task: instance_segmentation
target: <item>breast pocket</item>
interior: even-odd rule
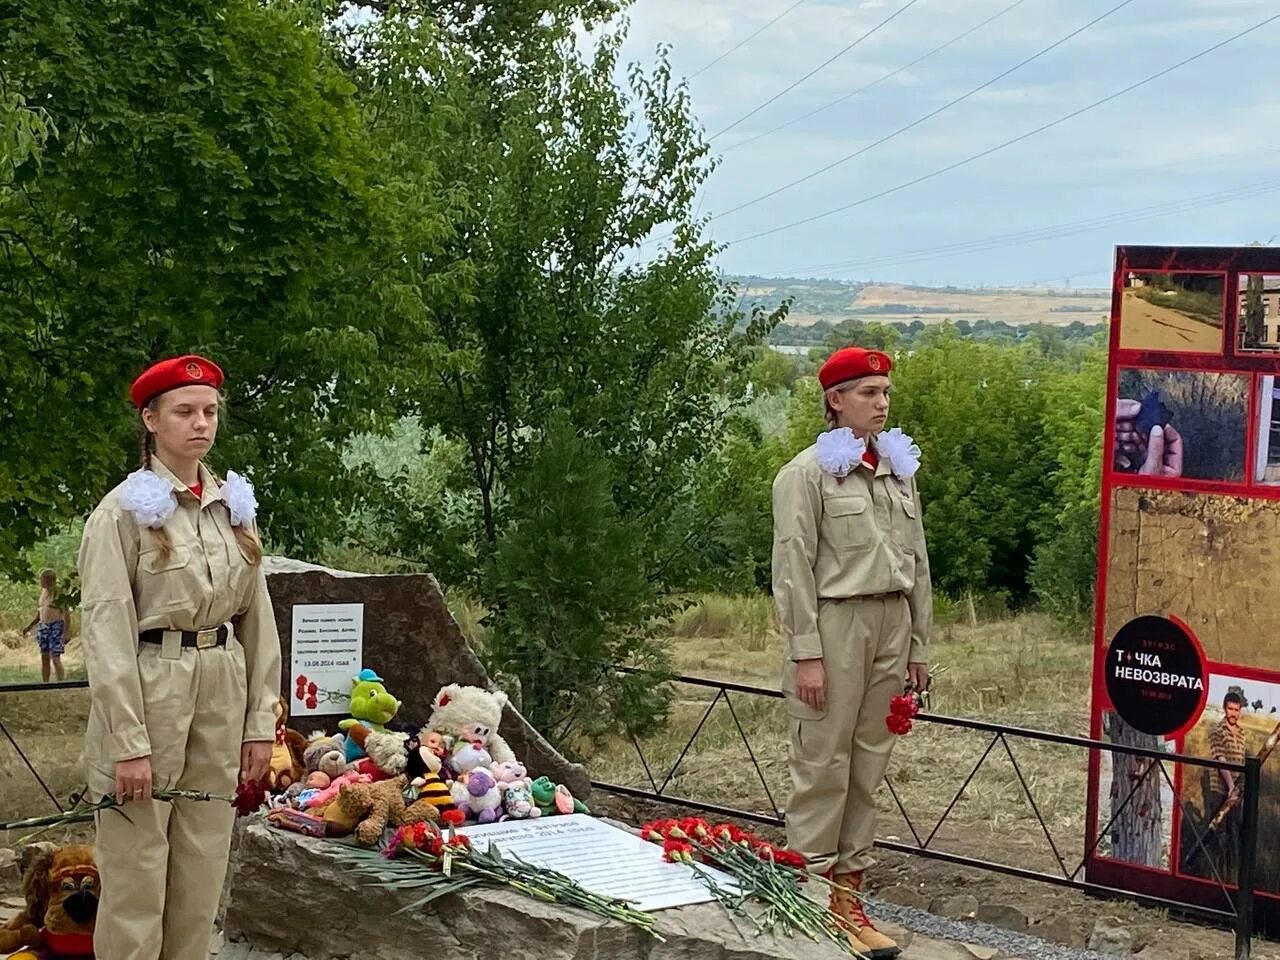
[[[825,498],[823,505],[823,525],[826,538],[834,550],[842,552],[864,549],[872,543],[872,530],[867,498],[858,494]]]
[[[139,615],[143,617],[156,613],[180,608],[187,603],[191,588],[189,582],[191,559],[191,551],[188,545],[174,545],[167,553],[155,547],[140,552],[138,565]]]
[[[913,555],[916,551],[917,537],[917,525],[918,508],[914,499],[904,493],[896,498],[900,508],[900,514],[897,519],[897,538],[905,553]]]

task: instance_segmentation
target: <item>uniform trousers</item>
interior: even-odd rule
[[[102,889],[94,936],[95,955],[103,960],[207,960],[227,869],[235,813],[233,806],[220,800],[148,800],[97,812],[95,851]],[[226,646],[201,649],[184,647],[169,633],[161,645],[142,643],[138,658],[155,787],[204,792],[231,798],[237,785],[247,696],[244,649],[231,637]]]
[[[909,649],[911,621],[907,597],[900,593],[882,597],[820,602],[818,622],[826,681],[825,709],[816,711],[794,696],[795,662],[788,661],[783,675],[790,722],[789,766],[794,789],[785,812],[788,847],[807,858],[814,872],[866,870],[871,864],[876,822],[875,793],[883,782],[895,738],[886,725],[891,697],[903,693]]]

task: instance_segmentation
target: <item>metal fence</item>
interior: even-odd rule
[[[1261,762],[1256,756],[1236,764],[977,720],[922,712],[919,721],[990,735],[988,745],[932,828],[919,828],[890,779],[885,780],[890,795],[910,830],[913,842],[877,838],[878,848],[1081,891],[1093,895],[1123,899],[1228,925],[1235,930],[1235,960],[1249,960],[1254,928],[1254,903]],[[1170,763],[1228,771],[1243,776],[1243,804],[1237,882],[1234,895],[1221,875],[1214,875],[1227,907],[1217,908],[1092,883],[1080,878],[1086,865],[1101,843],[1102,839],[1145,782],[1157,769],[1176,798],[1179,794],[1165,766]],[[783,699],[780,690],[678,674],[662,679],[716,691],[672,766],[663,774],[656,774],[638,738],[630,737],[650,787],[649,790],[593,779],[593,787],[622,796],[664,803],[741,820],[782,827],[786,823],[737,712],[731,695]],[[1142,758],[1151,761],[1073,869],[1057,845],[1009,743],[1009,737]],[[1000,748],[1008,758],[1060,872],[1052,873],[936,849],[933,843],[983,765]],[[723,702],[730,716],[744,751],[768,801],[771,813],[739,809],[667,792],[715,710]],[[87,681],[73,680],[44,683],[0,684],[0,694],[87,688]],[[0,731],[60,812],[65,808],[0,718]],[[1196,849],[1207,854],[1204,835],[1195,834]],[[643,673],[626,667],[613,667],[620,673]]]
[[[1261,760],[1249,756],[1242,765],[977,720],[921,712],[916,720],[990,735],[985,749],[932,827],[919,827],[889,778],[884,782],[912,837],[912,842],[878,838],[875,845],[887,850],[1077,890],[1096,896],[1119,898],[1227,925],[1235,930],[1235,958],[1249,959],[1253,934]],[[1223,895],[1223,909],[1092,883],[1081,878],[1087,863],[1099,848],[1103,838],[1149,778],[1159,772],[1175,797],[1182,801],[1165,764],[1177,764],[1225,771],[1243,776],[1243,803],[1237,881],[1234,894],[1214,867],[1214,880]],[[731,695],[783,699],[780,690],[683,675],[668,680],[716,691],[670,770],[656,775],[639,739],[631,739],[651,789],[644,789],[593,779],[594,788],[632,798],[661,802],[728,817],[781,827],[786,824],[737,713]],[[1010,737],[1146,759],[1149,763],[1073,868],[1059,848],[1009,743]],[[938,835],[983,765],[1000,752],[1007,756],[1059,871],[1055,873],[944,851],[935,846]],[[773,814],[739,809],[673,794],[668,790],[716,708],[722,701],[730,714],[748,760],[764,790]],[[1195,832],[1195,850],[1208,855],[1203,834]],[[620,672],[638,672],[619,667]]]

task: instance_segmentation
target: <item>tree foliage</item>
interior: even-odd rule
[[[14,566],[17,550],[88,507],[136,462],[133,415],[125,403],[127,384],[145,363],[167,354],[204,351],[229,372],[230,424],[218,452],[227,464],[254,476],[274,542],[298,547],[317,542],[351,492],[340,479],[338,440],[368,425],[387,391],[381,351],[388,313],[368,306],[383,296],[378,205],[352,85],[290,10],[242,0],[159,3],[124,0],[105,7],[80,0],[52,0],[44,5],[0,5],[0,53],[8,88],[38,106],[58,135],[44,142],[39,163],[19,164],[0,186],[0,351],[6,359],[0,402],[7,416],[0,444],[0,560]]]

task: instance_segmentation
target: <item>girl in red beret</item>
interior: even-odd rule
[[[78,561],[82,586],[82,635],[92,703],[84,754],[91,798],[114,796],[124,807],[97,813],[95,854],[103,886],[94,939],[95,955],[113,960],[207,960],[228,859],[234,809],[221,800],[160,802],[151,797],[154,787],[232,796],[239,781],[260,781],[266,774],[275,733],[275,712],[281,680],[280,646],[262,564],[262,548],[255,521],[256,500],[250,483],[231,471],[221,480],[203,462],[215,442],[221,408],[222,370],[202,356],[182,356],[153,365],[137,378],[130,392],[141,422],[141,466],[104,497],[87,521]]]
[[[773,593],[786,645],[783,685],[790,722],[790,770],[794,788],[786,813],[788,845],[808,859],[810,868],[834,880],[830,907],[849,922],[851,947],[863,956],[892,957],[900,952],[894,941],[874,927],[851,891],[861,891],[874,839],[876,811],[874,794],[883,781],[894,739],[886,723],[892,698],[907,686],[925,690],[932,603],[928,560],[915,477],[921,450],[900,429],[887,429],[892,359],[882,352],[852,347],[835,352],[819,370],[828,429],[778,473],[773,486],[774,541],[772,563]]]

